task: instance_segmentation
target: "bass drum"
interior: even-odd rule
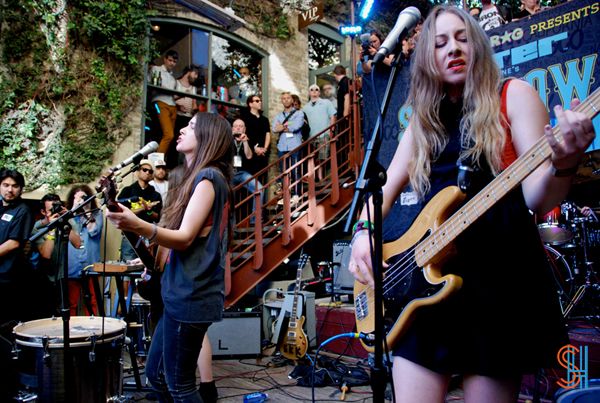
[[[122,319],[94,317],[70,317],[70,351],[72,358],[74,380],[67,383],[74,386],[75,397],[72,401],[80,403],[100,403],[121,395],[123,346],[126,323]],[[21,384],[35,392],[39,403],[50,403],[65,402],[63,322],[60,318],[34,320],[14,326],[15,341],[19,349],[17,365]]]
[[[576,283],[570,266],[564,256],[550,246],[545,246],[548,261],[556,284],[560,302],[563,309],[569,304],[576,290]]]

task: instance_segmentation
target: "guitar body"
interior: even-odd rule
[[[308,343],[306,335],[303,330],[303,327],[305,320],[304,316],[298,319],[297,318],[298,296],[300,291],[302,271],[308,259],[308,255],[302,254],[299,260],[296,280],[295,285],[294,297],[291,315],[289,320],[288,327],[283,340],[280,345],[280,350],[284,357],[293,360],[297,360],[305,356],[308,348]]]
[[[280,350],[283,356],[292,360],[297,360],[305,356],[308,348],[308,343],[306,335],[303,330],[303,326],[306,318],[303,316],[292,323],[290,323],[284,337]]]
[[[388,347],[391,349],[407,330],[420,307],[439,303],[461,288],[463,279],[454,275],[441,276],[441,266],[456,253],[453,243],[448,243],[420,267],[414,259],[415,252],[414,247],[418,244],[434,230],[444,223],[464,201],[465,195],[456,187],[448,187],[436,195],[424,208],[406,234],[397,240],[383,245],[383,258],[390,265],[384,280],[384,315],[386,324],[392,327],[386,337]],[[374,304],[374,289],[355,280],[354,290],[357,332],[374,333],[375,327]],[[366,339],[360,339],[367,352],[374,353],[374,342]],[[403,269],[395,269],[395,265]]]

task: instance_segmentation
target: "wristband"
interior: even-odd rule
[[[556,177],[568,177],[573,175],[578,171],[579,165],[577,165],[571,168],[567,169],[556,169],[551,160],[550,170],[551,174]]]
[[[369,230],[374,231],[374,226],[371,222],[364,220],[363,220],[356,222],[353,228],[353,237],[359,232],[365,230]]]
[[[48,239],[54,242],[55,240],[56,242],[56,238],[52,235],[48,234],[46,237],[46,239]]]
[[[151,211],[149,211],[147,212],[148,216],[152,216],[153,212]]]
[[[356,234],[352,239],[350,245],[350,249],[352,249],[353,245],[357,239],[361,237],[362,235],[366,235],[369,233],[365,231],[361,231],[357,233]]]
[[[151,238],[148,239],[148,242],[151,243],[152,243],[157,234],[157,226],[156,224],[152,224],[154,225],[154,232]]]

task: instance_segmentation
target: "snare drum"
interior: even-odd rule
[[[538,219],[537,225],[540,236],[544,243],[550,245],[561,245],[566,243],[573,239],[574,234],[565,223],[562,223],[561,210],[561,206],[558,206],[549,213]]]
[[[70,351],[73,361],[73,380],[68,384],[74,384],[75,402],[82,403],[92,402],[96,403],[105,402],[113,397],[121,395],[123,346],[126,323],[122,319],[94,317],[70,317]],[[62,318],[54,318],[31,321],[17,325],[13,330],[16,344],[19,350],[17,358],[21,385],[31,388],[37,395],[37,403],[65,402],[63,324]]]

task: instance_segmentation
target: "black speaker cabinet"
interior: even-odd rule
[[[208,329],[208,335],[212,350],[212,356],[219,356],[230,357],[237,356],[254,356],[260,354],[262,337],[261,335],[262,327],[262,316],[260,312],[224,312],[223,317],[223,321],[214,323]]]

